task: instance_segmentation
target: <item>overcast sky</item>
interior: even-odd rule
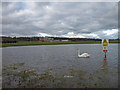
[[[58,2],[60,3],[54,2],[7,2],[2,2],[2,33],[3,35],[12,36],[51,36],[70,37],[90,38],[118,38],[118,3],[112,2],[83,2]]]

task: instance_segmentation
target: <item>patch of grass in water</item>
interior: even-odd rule
[[[102,86],[107,82],[103,82],[108,79],[103,80],[105,79],[101,77],[100,77],[99,73],[101,73],[98,71],[94,72],[94,73],[89,74],[85,71],[81,70],[77,70],[74,68],[72,68],[68,69],[68,73],[62,72],[61,74],[59,71],[64,70],[65,67],[61,68],[50,68],[46,70],[42,73],[38,74],[37,69],[32,68],[28,67],[26,68],[22,68],[24,67],[24,63],[22,62],[23,63],[12,64],[14,65],[5,66],[3,69],[3,74],[4,78],[3,83],[3,87],[10,88],[10,87],[15,88],[68,88],[72,87],[83,88],[87,87],[88,88],[97,88]],[[64,77],[65,75],[72,76],[74,77]],[[59,72],[59,74],[57,73]],[[96,78],[96,82],[95,80]]]
[[[67,81],[69,80],[69,78],[65,78],[64,75],[58,76],[55,77],[52,73],[52,71],[55,69],[51,68],[49,69],[44,72],[45,73],[38,74],[36,69],[32,69],[28,68],[23,69],[24,63],[17,63],[12,65],[6,66],[4,66],[3,71],[4,78],[3,81],[3,87],[10,88],[10,87],[15,88],[34,88],[39,87],[37,88],[46,87],[53,87],[58,88],[56,87],[62,88],[69,87],[69,85]],[[79,74],[77,72],[75,69],[70,69],[69,75],[74,76],[77,74],[78,74],[78,75],[78,77],[82,75],[85,75],[83,74]],[[79,73],[84,73],[81,71],[79,71]],[[7,83],[9,80],[9,84]],[[71,80],[73,80],[72,77]],[[62,67],[61,69],[63,69]]]

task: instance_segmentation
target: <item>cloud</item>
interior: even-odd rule
[[[48,36],[52,36],[52,35],[44,33],[40,33],[37,35],[43,37]]]
[[[104,33],[108,36],[113,35],[118,33],[118,29],[114,29],[110,30],[107,30],[102,32]]]
[[[39,33],[43,33],[44,35],[59,36],[75,37],[92,38],[103,38],[107,37],[112,38],[116,38],[116,34],[117,33],[112,33],[113,36],[115,36],[115,37],[110,37],[112,36],[105,33],[110,33],[105,30],[108,30],[114,32],[118,27],[118,12],[117,7],[118,9],[117,3],[113,2],[60,2],[62,3],[54,2],[2,2],[2,23],[3,29],[2,27],[3,35],[7,35],[11,36],[15,35],[20,36],[27,36],[38,35]]]

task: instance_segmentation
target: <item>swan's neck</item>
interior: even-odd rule
[[[78,49],[78,55],[80,55],[80,49]]]

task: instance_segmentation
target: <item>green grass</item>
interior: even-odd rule
[[[14,43],[4,43],[0,45],[1,47],[5,47],[16,46],[25,46],[38,45],[54,45],[67,44],[99,44],[102,42],[100,41],[86,41],[72,42],[40,42],[30,41],[32,42],[28,41],[20,41],[22,42]],[[118,43],[117,39],[116,41],[110,41],[110,43]]]
[[[115,40],[113,41],[109,41],[109,43],[120,43],[120,41],[119,40]]]

